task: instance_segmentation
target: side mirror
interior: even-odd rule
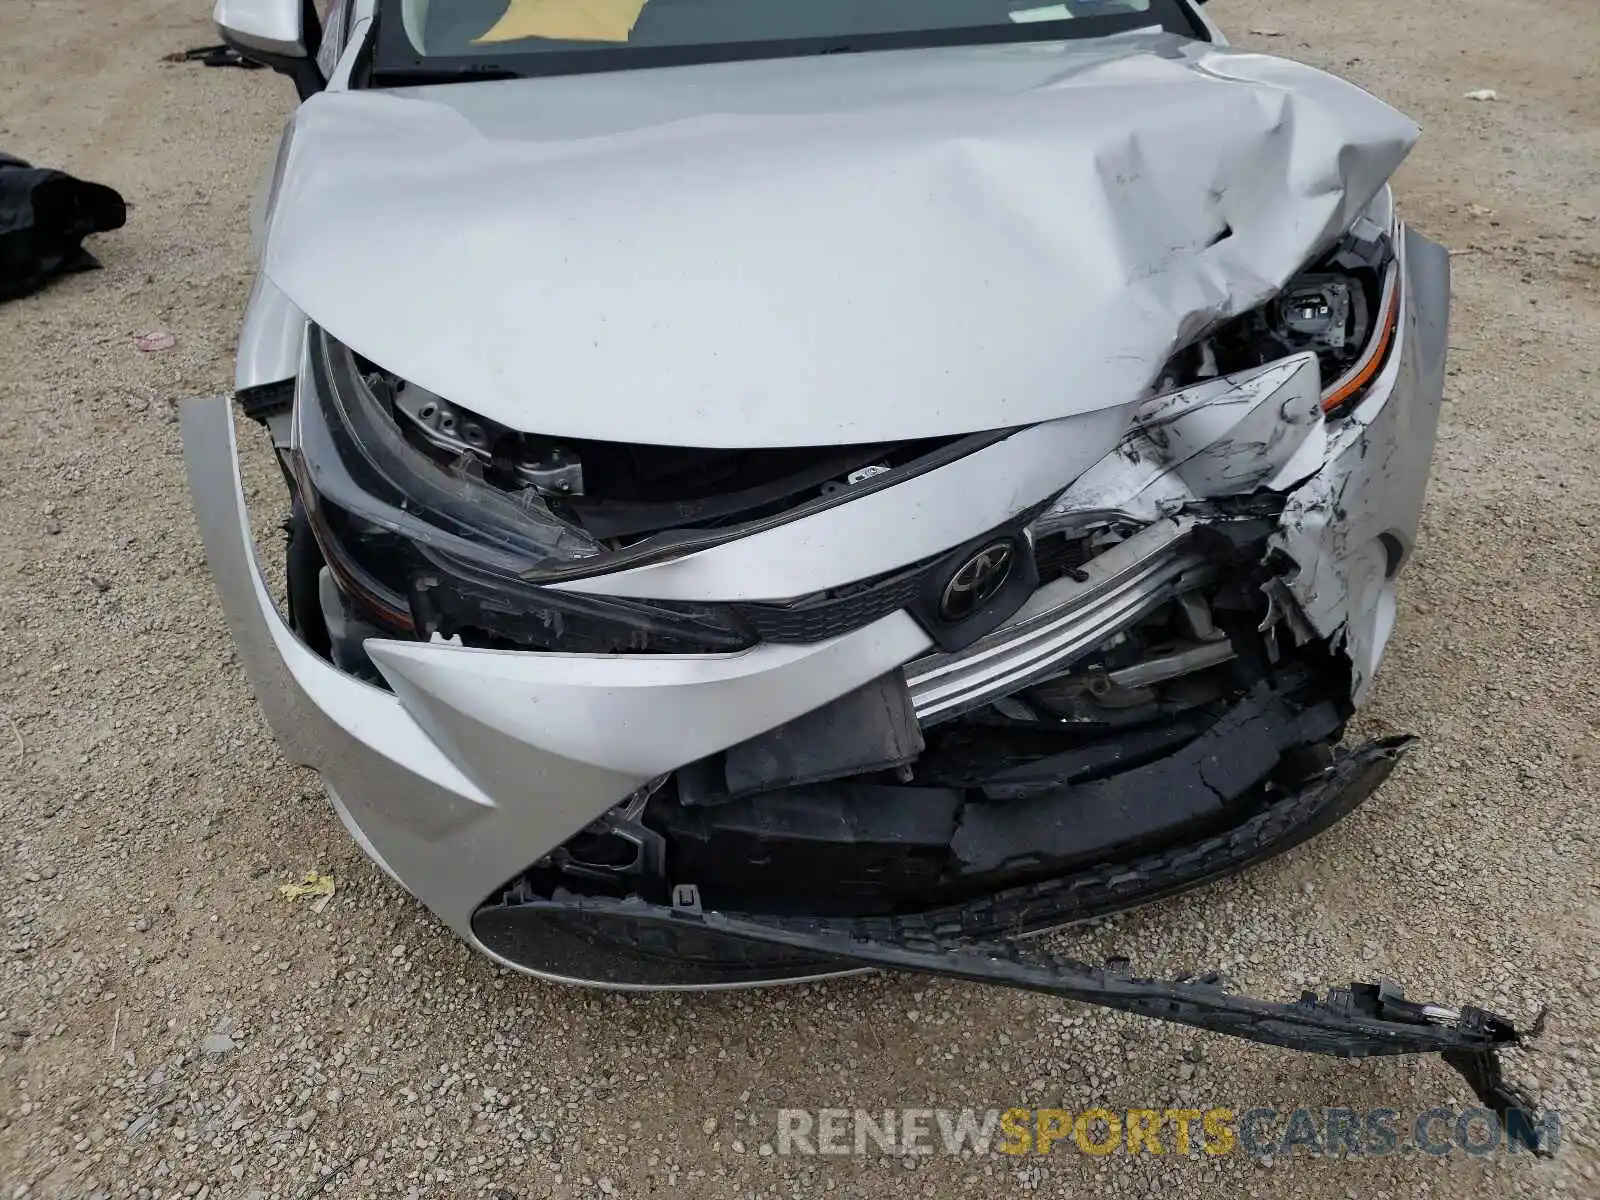
[[[302,101],[324,88],[325,82],[315,60],[321,37],[321,25],[311,0],[216,0],[212,15],[224,42],[246,57],[290,77]]]

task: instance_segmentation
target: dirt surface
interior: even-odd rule
[[[757,994],[626,999],[547,987],[479,961],[361,856],[329,810],[314,776],[283,764],[250,698],[205,572],[182,473],[174,400],[227,388],[238,317],[248,288],[247,203],[292,95],[273,75],[162,63],[164,53],[215,40],[199,0],[37,0],[0,14],[0,149],[116,185],[133,204],[127,229],[98,241],[106,266],[0,308],[0,613],[0,835],[0,1196],[635,1196],[994,1196],[1032,1189],[1051,1195],[1380,1197],[1600,1194],[1595,1092],[1600,1083],[1600,728],[1597,534],[1600,530],[1600,25],[1592,0],[1216,0],[1212,12],[1241,42],[1346,74],[1417,117],[1426,134],[1398,181],[1406,217],[1457,252],[1452,357],[1434,479],[1396,635],[1363,731],[1416,731],[1424,743],[1365,809],[1312,844],[1246,876],[1069,936],[1085,954],[1124,953],[1156,973],[1219,966],[1249,989],[1292,996],[1303,981],[1393,976],[1417,995],[1488,1002],[1525,1021],[1549,1004],[1547,1032],[1510,1067],[1566,1124],[1553,1162],[1501,1156],[1087,1155],[811,1159],[770,1154],[779,1106],[1394,1107],[1407,1119],[1430,1106],[1470,1104],[1464,1084],[1434,1060],[1347,1063],[1282,1052],[1027,996],[883,977]],[[315,867],[338,877],[338,894],[319,916],[278,897],[278,886]],[[267,541],[283,495],[256,436],[247,481]],[[141,354],[135,336],[169,330],[174,348]]]

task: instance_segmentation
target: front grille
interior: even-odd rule
[[[911,605],[932,588],[932,577],[951,554],[947,552],[919,561],[899,571],[819,595],[785,603],[743,602],[728,606],[761,640],[778,643],[810,643],[845,634]],[[1061,532],[1039,539],[1034,548],[1040,586],[1076,572],[1091,556],[1088,540],[1080,534]]]
[[[1011,622],[956,652],[931,654],[906,665],[905,674],[917,714],[924,725],[959,715],[1060,671],[1123,628],[1205,577],[1210,569],[1207,560],[1186,548],[1195,519],[1187,517],[1161,521],[1089,560],[1077,575],[1040,587]]]
[[[783,643],[809,643],[848,633],[910,605],[924,590],[941,557],[933,557],[896,573],[849,588],[782,604],[748,602],[730,605],[738,617],[764,641]]]

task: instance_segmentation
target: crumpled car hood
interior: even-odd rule
[[[1404,116],[1351,84],[1289,61],[1153,34],[1057,44],[968,47],[317,95],[294,118],[266,231],[264,271],[306,314],[363,355],[434,392],[513,428],[556,436],[713,447],[806,445],[928,437],[1019,425],[1131,402],[1146,390],[1172,352],[1210,324],[1258,305],[1341,233],[1405,157],[1418,131]]]

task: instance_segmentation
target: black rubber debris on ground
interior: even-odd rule
[[[263,64],[244,57],[233,47],[225,45],[214,45],[193,48],[164,55],[163,62],[180,62],[197,61],[208,67],[234,67],[247,70],[261,69]]]
[[[100,262],[82,247],[83,238],[122,227],[126,219],[126,205],[120,194],[110,187],[77,179],[61,171],[34,167],[21,159],[0,152],[0,302],[26,295],[40,288],[57,274],[98,268]]]

